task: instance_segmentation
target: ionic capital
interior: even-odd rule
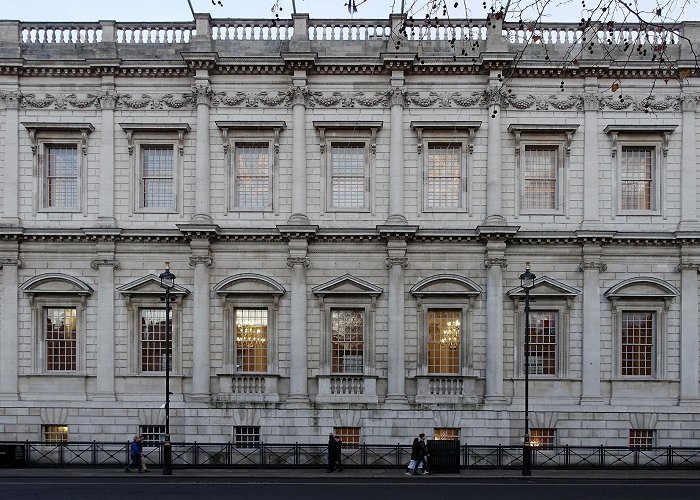
[[[498,257],[490,257],[492,258],[487,257],[484,261],[484,264],[487,269],[493,266],[498,266],[502,268],[503,269],[507,268],[508,264],[506,258]]]
[[[579,271],[592,270],[596,270],[600,272],[604,272],[607,270],[607,266],[605,263],[598,261],[583,261],[579,266]]]
[[[207,267],[211,267],[213,263],[213,259],[209,256],[194,256],[189,258],[189,265],[193,267],[200,265],[204,265]]]
[[[409,265],[408,259],[405,257],[386,257],[386,268],[390,268],[394,266],[399,266],[403,269],[407,269]]]
[[[307,257],[288,257],[287,260],[287,266],[291,268],[295,267],[293,266],[301,265],[305,267],[309,267],[310,263],[310,259]]]

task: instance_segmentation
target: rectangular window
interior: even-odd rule
[[[447,428],[434,428],[434,440],[459,440],[460,434],[460,428]]]
[[[460,369],[461,311],[450,309],[432,309],[428,311],[427,320],[428,335],[427,335],[428,369],[429,374],[458,374]]]
[[[621,150],[620,166],[621,172],[621,210],[650,210],[654,208],[653,192],[654,186],[654,155],[655,149],[651,147],[639,147],[623,146]]]
[[[522,173],[523,181],[521,204],[523,210],[538,210],[547,209],[552,210],[557,209],[557,178],[559,149],[555,146],[537,146],[527,145],[524,150],[524,157]]]
[[[62,144],[64,145],[46,145],[46,165],[45,170],[46,178],[45,201],[46,207],[61,209],[77,209],[79,205],[79,158],[77,145]]]
[[[364,309],[331,309],[332,364],[332,374],[362,374],[364,370]]]
[[[621,339],[621,375],[626,376],[651,376],[653,368],[654,336],[655,330],[655,313],[646,311],[623,311],[621,317],[622,324]]]
[[[77,308],[45,308],[45,315],[46,367],[47,371],[77,371]]]
[[[556,354],[558,331],[558,313],[555,311],[531,311],[529,319],[529,354],[528,365],[530,374],[541,375],[556,375]]]
[[[143,442],[144,446],[158,446],[160,442],[164,441],[165,429],[165,425],[141,425],[139,428],[139,433],[143,438]]]
[[[337,209],[364,209],[366,205],[367,161],[365,143],[333,143],[331,147],[331,178],[330,182],[331,196],[331,207]]]
[[[63,442],[67,442],[69,434],[69,427],[65,425],[42,425],[42,438],[44,442],[56,443]]]
[[[429,144],[427,158],[426,185],[426,209],[440,209],[459,208],[461,204],[461,194],[462,162],[461,145],[448,144]]]
[[[237,372],[253,372],[262,373],[267,372],[268,366],[268,309],[235,309],[235,337]]]
[[[334,435],[338,437],[342,442],[342,448],[355,448],[359,447],[360,443],[360,435],[361,427],[334,427]]]
[[[644,429],[631,429],[629,432],[629,444],[630,448],[649,449],[653,448],[655,445],[655,434],[654,430]]]
[[[146,372],[158,372],[165,371],[167,346],[166,339],[166,310],[163,308],[142,308],[140,311],[140,349],[141,371]],[[170,332],[171,364],[170,371],[173,372],[172,361],[172,316],[171,314]]]
[[[555,436],[556,434],[555,429],[549,428],[531,428],[530,431],[530,442],[532,446],[539,447],[551,447],[555,446]]]
[[[260,426],[236,426],[234,430],[234,446],[237,448],[254,448],[258,446],[260,442]]]
[[[262,209],[270,206],[271,192],[272,187],[270,153],[268,144],[237,144],[235,148],[234,163],[235,178],[234,183],[235,206],[239,208]]]
[[[162,146],[146,145],[141,147],[142,167],[142,200],[143,208],[166,209],[175,209],[175,188],[173,146]]]

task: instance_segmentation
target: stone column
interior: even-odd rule
[[[697,147],[696,117],[697,95],[684,93],[681,97],[682,115],[682,140],[681,163],[681,219],[678,230],[700,230],[697,214],[697,168],[698,168],[696,151]]]
[[[192,220],[198,223],[212,223],[211,213],[210,197],[211,185],[210,173],[211,169],[210,158],[211,154],[210,147],[210,109],[212,93],[207,70],[197,70],[193,90],[196,101],[196,121],[197,125],[196,136],[196,186],[195,213]]]
[[[102,88],[98,96],[98,101],[101,109],[100,144],[99,189],[99,200],[98,225],[105,227],[113,227],[117,225],[114,215],[114,164],[115,160],[114,153],[114,111],[118,97],[115,92],[114,75],[102,76]]]
[[[507,265],[505,254],[506,243],[502,241],[489,241],[486,246],[486,252],[485,265],[487,269],[486,300],[487,327],[486,338],[486,366],[485,403],[501,403],[505,402],[503,387],[503,270]]]
[[[212,259],[210,255],[210,245],[208,239],[196,239],[191,241],[191,247],[193,255],[189,260],[190,266],[194,267],[194,293],[193,316],[193,372],[191,400],[197,400],[208,401],[210,396],[211,363],[210,342],[210,268],[212,264]]]
[[[307,380],[308,376],[307,359],[307,282],[306,269],[309,265],[307,254],[308,244],[306,239],[291,239],[289,243],[289,256],[286,264],[292,269],[291,284],[291,324],[290,347],[290,390],[288,401],[308,401],[308,389]]]
[[[2,182],[4,187],[4,200],[2,216],[0,224],[8,226],[16,226],[20,224],[18,199],[19,185],[19,113],[20,95],[17,91],[0,93],[5,105],[5,138],[4,151],[3,174]]]
[[[502,192],[501,151],[502,147],[501,140],[502,129],[501,124],[501,106],[502,88],[498,71],[492,71],[489,78],[488,88],[486,92],[489,118],[488,119],[488,141],[486,201],[486,225],[505,225],[505,220],[502,214]]]
[[[392,86],[390,90],[390,134],[390,147],[389,176],[391,180],[389,188],[389,216],[386,223],[396,223],[401,224],[407,222],[404,213],[404,133],[403,113],[406,100],[405,90],[403,86],[404,80],[402,71],[394,71],[392,75]]]
[[[699,370],[698,349],[700,345],[698,330],[698,271],[699,267],[696,255],[693,260],[682,250],[681,263],[678,268],[681,273],[681,337],[680,354],[681,358],[680,391],[680,404],[697,404],[700,399],[699,384]]]
[[[405,390],[405,349],[404,320],[405,316],[404,303],[404,271],[408,266],[408,261],[406,257],[407,242],[402,239],[389,239],[387,246],[388,253],[386,264],[389,269],[388,314],[388,392],[386,402],[402,402],[406,401]]]
[[[0,309],[0,351],[2,358],[0,365],[0,399],[18,400],[18,272],[21,262],[18,258],[18,249],[14,249],[12,257],[0,257],[0,266],[2,270],[2,281]]]
[[[600,351],[601,315],[599,280],[599,273],[605,271],[607,267],[601,260],[602,248],[597,245],[583,245],[583,259],[580,268],[583,273],[583,305],[582,372],[582,389],[581,404],[597,404],[602,402],[601,393]]]
[[[582,227],[596,226],[599,222],[599,206],[598,137],[599,133],[598,120],[599,98],[597,94],[598,86],[597,77],[586,77],[584,94],[582,99],[584,111],[584,176],[583,181],[584,185],[583,216]]]
[[[115,327],[114,306],[114,270],[120,266],[115,259],[115,242],[106,242],[97,244],[97,258],[91,262],[91,268],[98,270],[97,311],[97,327],[96,332],[97,356],[98,362],[96,366],[96,388],[92,399],[99,400],[115,400],[115,375],[114,370],[115,348],[114,331]]]
[[[306,81],[305,72],[298,70],[295,74],[295,84],[291,89],[293,121],[292,138],[292,214],[288,223],[299,224],[308,224],[308,218],[306,214],[307,194],[306,188],[307,184],[306,164],[307,160],[306,147],[306,107],[308,91],[305,85]]]

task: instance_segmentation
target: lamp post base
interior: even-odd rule
[[[523,446],[523,463],[522,476],[531,476],[531,445],[529,441],[526,441]]]
[[[163,468],[162,475],[172,475],[172,446],[168,436],[166,436],[163,445]]]

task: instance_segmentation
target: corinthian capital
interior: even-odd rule
[[[601,105],[600,98],[597,94],[591,93],[584,93],[581,97],[583,103],[583,107],[584,111],[596,111],[600,109]]]
[[[202,104],[207,105],[207,106],[211,105],[213,93],[210,85],[206,84],[195,84],[192,88],[194,98],[197,105]]]
[[[289,98],[292,106],[299,104],[306,106],[310,95],[308,88],[304,86],[294,86],[289,89]]]
[[[4,101],[6,109],[19,109],[21,101],[21,94],[18,92],[6,92],[4,93],[0,93],[0,98]]]
[[[396,105],[405,106],[407,102],[407,90],[403,87],[391,87],[388,92],[390,105],[392,106]]]
[[[681,106],[682,111],[695,112],[697,108],[697,104],[699,99],[697,95],[688,94],[684,94],[680,96]]]
[[[118,95],[110,90],[106,90],[96,94],[97,103],[100,108],[104,110],[114,110],[116,106],[118,99]]]

